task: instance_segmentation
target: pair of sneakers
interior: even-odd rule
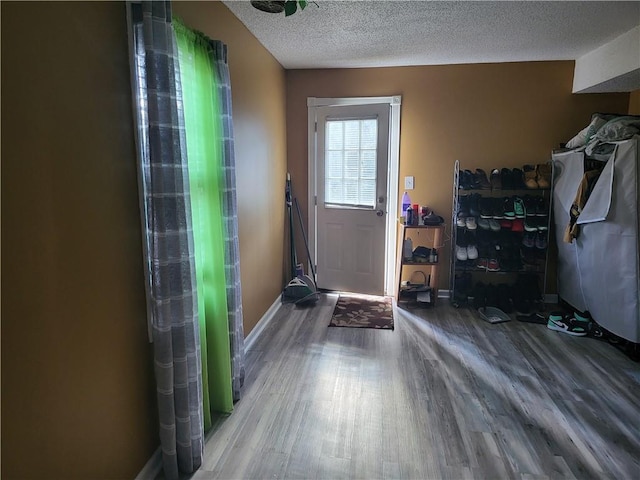
[[[496,220],[492,218],[487,219],[482,217],[477,220],[477,226],[482,230],[490,230],[496,232],[500,231],[501,227],[500,223]]]
[[[527,217],[524,221],[524,230],[528,232],[544,231],[548,230],[548,218],[544,217]]]
[[[587,336],[590,330],[590,325],[592,322],[590,316],[576,312],[572,313],[566,313],[558,311],[554,311],[549,314],[547,324],[547,328],[574,336]]]
[[[545,250],[548,246],[547,236],[546,232],[541,231],[535,232],[528,232],[528,231],[524,233],[522,240],[522,245],[527,248],[536,248],[540,250]]]
[[[516,219],[524,219],[526,216],[525,205],[523,199],[515,195],[510,197],[503,197],[503,218],[511,220]]]
[[[478,250],[476,245],[470,244],[471,245],[464,246],[456,245],[456,256],[457,260],[462,261],[473,260],[478,259]]]
[[[476,230],[478,225],[475,216],[466,216],[462,213],[457,214],[456,224],[457,226],[466,228],[469,230]]]

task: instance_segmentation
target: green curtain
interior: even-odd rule
[[[205,37],[185,26],[174,18],[173,22],[179,54],[180,80],[182,86],[191,198],[201,343],[204,423],[205,431],[211,429],[211,412],[231,413],[233,406],[228,319],[224,257],[224,237],[222,207],[223,178],[221,106],[217,97],[216,78],[210,53],[211,45]]]

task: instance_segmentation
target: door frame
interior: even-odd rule
[[[399,163],[400,127],[400,117],[401,95],[375,97],[322,98],[314,97],[307,97],[308,118],[308,212],[309,248],[314,266],[317,264],[317,164],[316,160],[317,134],[316,120],[318,107],[381,104],[387,104],[390,108],[387,189],[387,210],[385,232],[385,247],[384,290],[385,295],[393,296],[395,289],[395,274],[398,210],[398,185]]]

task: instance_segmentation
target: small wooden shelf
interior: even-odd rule
[[[439,252],[438,261],[434,262],[427,262],[405,261],[403,258],[403,249],[404,243],[407,238],[411,238],[415,247],[420,246],[439,249],[443,246],[442,241],[444,230],[444,224],[438,225],[409,225],[399,224],[399,237],[397,257],[397,269],[396,276],[397,282],[396,297],[396,301],[401,301],[402,281],[403,267],[422,267],[431,291],[431,305],[435,304],[438,294],[438,271],[441,258],[441,252]],[[421,233],[426,233],[426,235],[421,235]]]

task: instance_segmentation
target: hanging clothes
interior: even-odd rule
[[[580,215],[583,210],[592,191],[601,173],[601,169],[586,171],[585,172],[579,185],[575,198],[569,211],[569,223],[566,228],[563,238],[564,242],[568,243],[572,243],[574,239],[578,237],[580,232],[580,227],[577,222]]]

